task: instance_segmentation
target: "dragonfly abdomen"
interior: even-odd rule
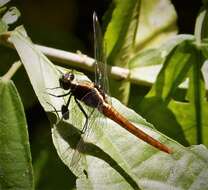
[[[161,143],[144,132],[138,128],[129,121],[122,115],[110,105],[108,104],[103,104],[102,108],[102,112],[105,116],[109,118],[124,128],[134,135],[139,138],[156,148],[167,153],[172,153],[172,150],[165,145]]]

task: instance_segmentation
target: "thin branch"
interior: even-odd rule
[[[65,65],[74,67],[84,69],[91,72],[94,72],[94,67],[95,61],[94,59],[89,57],[86,55],[79,52],[77,54],[53,48],[43,46],[39,45],[34,45],[50,59],[54,61],[56,61]],[[128,79],[129,74],[129,70],[124,68],[113,66],[114,67],[108,66],[108,73],[110,73],[110,76],[118,80],[127,79]]]
[[[49,47],[34,44],[36,45],[34,46],[47,56],[50,60],[55,61],[64,65],[83,69],[92,72],[94,72],[94,66],[95,60],[81,53],[73,53]],[[136,75],[138,76],[132,75],[131,76],[130,70],[125,68],[114,66],[109,66],[108,64],[108,76],[117,80],[127,80],[135,84],[140,84],[148,86],[152,86],[152,82],[149,82],[143,79],[142,74],[143,73]],[[10,32],[9,32],[0,36],[0,42],[4,45],[11,48],[14,48],[13,44],[7,39],[10,37]]]

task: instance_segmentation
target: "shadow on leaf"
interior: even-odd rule
[[[57,131],[63,139],[67,142],[71,149],[75,149],[81,153],[86,155],[90,155],[98,158],[106,162],[124,178],[130,185],[133,189],[139,189],[139,187],[135,180],[119,165],[115,159],[114,159],[107,153],[99,147],[92,143],[86,142],[85,143],[81,135],[82,134],[81,131],[72,125],[64,121],[60,121],[58,125],[57,126]],[[80,142],[81,140],[82,142],[82,147],[77,149],[78,145]],[[87,176],[87,172],[88,171],[84,170],[86,176]]]

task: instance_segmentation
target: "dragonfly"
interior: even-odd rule
[[[101,114],[115,122],[125,129],[133,135],[149,144],[154,147],[166,153],[170,154],[173,152],[171,148],[160,142],[138,128],[132,123],[123,115],[113,107],[109,100],[109,96],[107,95],[108,87],[107,68],[106,61],[104,53],[104,46],[101,28],[96,14],[94,11],[93,16],[94,45],[95,63],[95,82],[83,81],[77,81],[73,72],[68,72],[64,74],[63,73],[59,79],[59,83],[60,87],[68,93],[61,95],[52,95],[56,97],[60,97],[69,96],[66,103],[61,107],[61,112],[63,119],[67,120],[69,117],[69,105],[72,97],[74,98],[75,102],[83,114],[85,118],[85,122],[82,131],[83,135],[89,127],[89,118],[94,114],[87,114],[85,110],[82,105],[83,104],[93,109],[97,109]]]

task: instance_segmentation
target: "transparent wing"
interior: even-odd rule
[[[78,174],[79,176],[79,173],[83,172],[83,167],[81,172],[80,170],[79,172],[80,167],[79,163],[82,164],[84,164],[83,163],[82,159],[84,158],[83,155],[84,153],[85,155],[89,154],[88,139],[92,139],[90,138],[94,135],[92,135],[92,131],[94,132],[95,127],[97,127],[96,123],[95,121],[102,116],[97,110],[95,110],[90,117],[90,121],[86,130],[81,136],[79,143],[77,144],[77,148],[76,148],[71,160],[70,167],[73,172]]]
[[[109,94],[109,85],[107,73],[106,54],[105,44],[103,40],[103,37],[100,25],[96,14],[94,11],[93,16],[93,23],[94,41],[94,48],[95,66],[95,84],[100,88],[106,93]]]
[[[72,97],[69,107],[69,111],[65,113],[66,115],[69,114],[69,120],[68,120],[70,124],[68,124],[67,120],[62,119],[66,116],[63,115],[60,119],[56,124],[54,128],[54,132],[53,133],[58,142],[56,147],[59,153],[60,158],[62,159],[65,164],[69,166],[69,167],[76,175],[80,176],[83,172],[85,164],[84,163],[84,158],[86,158],[82,155],[88,154],[88,139],[92,140],[94,138],[88,138],[93,136],[90,135],[94,128],[98,126],[94,122],[103,116],[97,109],[89,107],[85,105],[80,101],[80,103],[88,116],[88,123],[86,127],[85,125],[85,130],[83,130],[83,127],[85,123],[85,119],[84,115],[81,111],[76,103]],[[62,141],[63,139],[64,143],[60,142],[62,138]],[[58,110],[53,111],[56,112],[60,110]]]

